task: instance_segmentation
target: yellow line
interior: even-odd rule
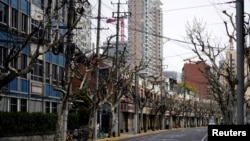
[[[115,141],[120,139],[132,137],[141,136],[149,134],[160,133],[161,132],[170,131],[168,130],[155,130],[157,131],[152,131],[144,132],[139,134],[139,133],[133,136],[121,135],[123,136],[115,137],[101,139],[95,140],[98,141]]]

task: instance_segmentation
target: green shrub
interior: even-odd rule
[[[32,113],[12,112],[0,112],[0,137],[21,136],[43,135],[46,135],[55,133],[57,118],[57,114],[55,113],[44,113],[38,112]],[[78,115],[74,114],[69,114],[68,119],[68,129],[72,130],[80,127],[79,124],[79,120]]]

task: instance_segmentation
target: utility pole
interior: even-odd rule
[[[115,56],[116,60],[115,58],[116,74],[116,81],[118,84],[119,70],[118,61],[119,43],[119,30],[120,26],[119,28],[120,18],[125,16],[123,15],[124,16],[120,16],[120,13],[122,13],[126,14],[128,12],[120,12],[120,4],[123,4],[119,2],[121,1],[119,0],[118,0],[118,4],[117,2],[118,7],[117,12],[113,12],[112,18],[117,18],[116,31],[116,46],[115,50],[116,50]],[[117,110],[117,121],[118,119],[117,126],[117,135],[120,136],[120,101],[118,93],[118,88],[116,88],[115,97],[115,99],[118,103],[117,108],[116,112]],[[116,13],[117,15],[114,14]]]
[[[67,36],[67,42],[66,51],[65,58],[66,56],[65,65],[66,69],[65,76],[65,82],[67,83],[65,88],[66,92],[64,95],[65,95],[63,101],[65,100],[65,104],[63,104],[63,116],[64,114],[63,123],[63,127],[62,140],[66,140],[67,132],[68,113],[68,98],[71,92],[71,85],[72,87],[71,80],[71,74],[72,76],[71,66],[72,56],[74,52],[73,47],[74,49],[72,42],[73,44],[73,34],[74,36],[72,29],[71,29],[74,23],[74,17],[75,11],[74,4],[74,0],[70,0],[69,2],[68,13],[67,30],[68,28],[69,32]]]
[[[164,101],[165,101],[166,101],[166,97],[165,97],[163,102],[162,99],[163,101],[163,59],[162,58],[160,59],[161,61],[160,69],[162,69],[160,71],[161,75],[160,73],[161,77],[160,84],[161,100],[161,108],[163,108],[161,114],[162,114],[162,123],[161,128],[163,131],[165,123],[165,107],[166,105]]]
[[[135,105],[135,109],[134,120],[135,120],[134,127],[134,134],[137,134],[138,132],[138,108],[139,104],[138,106],[139,102],[138,99],[139,91],[138,80],[139,82],[138,77],[137,67],[136,65],[135,76],[135,101],[134,99],[135,104],[133,105]]]
[[[244,103],[244,0],[236,0],[236,17],[237,41],[237,78],[238,82],[237,89],[237,124],[239,125],[244,124],[244,107],[243,109]]]
[[[101,11],[101,0],[99,0],[98,3],[98,9],[97,24],[97,31],[96,46],[96,62],[95,67],[96,67],[95,71],[96,79],[96,94],[97,94],[99,90],[98,91],[99,87],[99,49],[100,33],[100,21],[101,17],[100,19]],[[97,100],[97,96],[95,94],[94,99],[94,132],[93,136],[94,134],[94,139],[97,139],[97,115],[98,117],[96,104]]]
[[[96,77],[95,79],[96,85],[95,84],[96,95],[99,91],[99,65],[100,51],[100,47],[99,49],[100,43],[100,30],[106,30],[109,28],[101,28],[101,19],[104,19],[101,16],[101,0],[98,0],[98,14],[96,18],[94,19],[97,19],[97,28],[93,28],[91,29],[95,29],[97,30],[96,45],[96,56],[95,73]],[[97,119],[98,113],[97,115],[98,110],[96,106],[97,104],[97,98],[95,94],[93,101],[94,99],[94,121],[93,125],[94,127],[94,131],[93,135],[94,139],[97,139],[97,130],[99,130],[95,127],[97,127]],[[101,114],[100,116],[99,115],[101,121]],[[101,124],[100,125],[101,127]]]
[[[185,126],[185,112],[186,108],[185,110],[186,102],[186,75],[187,75],[185,71],[184,72],[183,78],[184,80],[184,93],[183,102],[183,106],[181,107],[182,109],[182,113],[183,113],[182,117],[183,123],[182,122],[184,128]]]
[[[116,27],[116,51],[115,55],[116,61],[115,59],[116,69],[116,83],[118,83],[118,79],[119,75],[118,72],[119,74],[118,70],[119,66],[118,68],[118,53],[119,37],[119,28],[120,12],[120,0],[118,2],[117,22]],[[117,112],[117,121],[118,119],[117,126],[117,135],[120,136],[120,99],[118,99],[117,93],[118,95],[118,91],[117,89],[119,88],[116,88],[116,90],[115,94],[116,92],[115,96],[116,94],[115,98],[117,102],[118,100]],[[113,12],[113,16],[114,18],[114,14]]]
[[[228,102],[229,106],[229,112],[228,110],[229,116],[229,124],[233,124],[232,115],[232,93],[233,95],[232,91],[233,93],[232,88],[233,90],[232,86],[229,85],[229,90],[230,88],[229,93],[229,99],[228,97],[229,104]],[[230,51],[230,62],[229,67],[230,67],[229,71],[231,71],[229,73],[230,81],[232,81],[232,54]]]

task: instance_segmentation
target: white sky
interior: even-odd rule
[[[195,56],[192,52],[192,46],[189,44],[182,43],[182,41],[188,41],[184,38],[186,35],[185,29],[187,22],[192,23],[193,19],[196,18],[203,21],[207,26],[207,28],[210,33],[214,33],[214,35],[225,42],[227,41],[225,29],[223,21],[228,21],[227,17],[221,13],[223,10],[227,10],[229,14],[230,13],[235,12],[235,3],[231,4],[221,4],[226,2],[233,1],[231,0],[161,0],[163,4],[162,6],[163,12],[163,18],[164,22],[163,27],[163,36],[172,39],[169,41],[165,42],[163,52],[165,70],[176,71],[181,72],[182,68],[184,64],[184,59]],[[102,11],[101,17],[106,18],[112,18],[112,12],[115,12],[117,9],[117,4],[118,0],[102,0]],[[105,30],[101,30],[101,39],[100,44],[109,36],[116,34],[115,28],[115,24],[109,24],[105,23],[106,19],[102,19],[101,26]],[[98,4],[98,0],[89,0],[93,5],[93,16],[97,15]],[[120,0],[121,4],[120,12],[127,12],[126,0]],[[244,0],[245,4],[249,9],[249,0]],[[96,27],[96,21],[93,21],[92,29]],[[127,31],[127,26],[125,22],[125,35]],[[95,30],[93,36],[96,36],[96,31]],[[92,41],[95,43],[97,41]]]
[[[190,42],[184,39],[186,35],[185,29],[187,22],[192,23],[193,19],[196,18],[206,23],[208,32],[213,33],[213,36],[216,36],[218,40],[222,39],[222,44],[228,44],[228,39],[226,33],[225,27],[222,21],[230,21],[221,11],[225,10],[229,13],[235,12],[235,3],[229,4],[222,4],[232,0],[163,0],[164,4],[163,8],[164,18],[164,35],[167,37],[174,39],[174,40],[165,43],[164,48],[164,59],[167,66],[167,70],[173,70],[181,72],[184,62],[183,60],[194,56],[192,52],[192,45],[174,41],[175,40],[185,41]],[[249,0],[245,0],[245,5],[249,4]]]

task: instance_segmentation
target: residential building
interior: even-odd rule
[[[178,82],[182,82],[181,81],[182,74],[176,71],[163,71],[163,76],[168,77],[174,79]]]
[[[121,42],[118,42],[118,48],[117,46],[118,52],[117,51],[118,55],[118,58],[120,55],[122,60],[124,60],[124,62],[123,63],[128,65],[130,63],[126,60],[129,60],[129,54],[128,50],[129,51],[127,42],[125,41]],[[112,42],[107,43],[109,42],[104,42],[101,48],[102,48],[102,50],[105,56],[106,55],[110,57],[112,57],[116,56],[116,41],[110,41]],[[121,56],[122,54],[124,56]]]
[[[160,73],[162,68],[163,48],[163,41],[162,37],[163,33],[163,17],[162,10],[161,6],[162,4],[160,0],[128,0],[128,10],[131,15],[128,19],[128,43],[130,55],[130,63],[132,68],[135,68],[135,66],[139,66],[140,62],[145,63],[150,62],[145,70],[148,75],[155,75]]]
[[[237,55],[236,50],[231,47],[230,50],[228,50],[225,54],[226,57],[225,60],[222,60],[221,63],[224,63],[229,64],[229,66],[231,70],[231,74],[230,74],[232,79],[235,78],[237,78]],[[245,93],[244,97],[245,103],[244,105],[245,109],[245,123],[250,123],[250,89],[248,88]],[[247,76],[249,72],[248,73],[248,69],[247,62],[245,62],[244,68],[244,72],[245,76]],[[226,84],[225,80],[221,79],[221,82],[225,82],[225,84]],[[222,65],[224,64],[220,64]],[[245,79],[247,79],[246,77]]]
[[[74,29],[74,36],[73,41],[80,50],[84,53],[90,53],[93,49],[91,43],[91,13],[92,11],[90,7],[86,2],[83,6],[84,10],[84,15],[77,24],[76,29]]]
[[[183,67],[183,71],[182,73],[183,75],[182,80],[184,83],[188,83],[192,86],[195,87],[198,93],[201,97],[199,98],[203,98],[206,99],[208,94],[208,84],[207,79],[202,72],[202,71],[205,72],[205,66],[206,66],[205,62],[199,61],[198,62],[190,63],[185,63]]]
[[[225,59],[221,60],[220,59],[219,66],[219,67],[224,69],[222,69],[222,73],[226,73],[225,74],[228,75],[227,73],[229,73],[225,70],[227,70],[227,67],[229,67],[231,74],[230,74],[232,78],[235,77],[236,77],[237,65],[236,58],[237,60],[236,55],[236,51],[232,49],[231,49],[225,52]],[[227,81],[225,77],[221,77],[220,80],[221,83],[225,85],[228,85],[228,79]]]

